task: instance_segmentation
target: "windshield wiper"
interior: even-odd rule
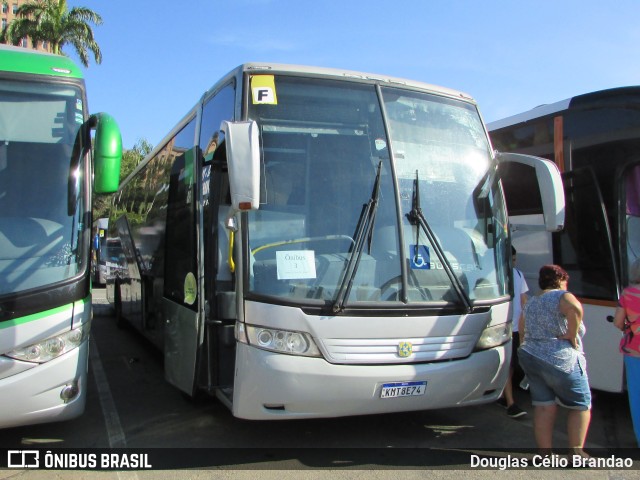
[[[380,183],[382,164],[381,160],[378,165],[375,179],[371,196],[367,203],[364,204],[356,228],[354,235],[354,245],[339,288],[332,309],[333,313],[340,313],[344,308],[345,299],[349,296],[361,258],[364,247],[365,239],[367,242],[367,247],[370,254],[371,248],[372,238],[380,191]]]
[[[419,182],[418,172],[416,169],[416,176],[414,183],[412,202],[412,209],[407,215],[409,222],[413,225],[422,228],[438,258],[442,264],[444,269],[452,284],[458,296],[464,305],[468,314],[473,310],[473,308],[470,297],[465,290],[458,277],[456,276],[450,263],[447,259],[433,231],[429,225],[423,213],[420,205]],[[416,242],[415,251],[417,256],[419,249],[419,228],[416,233]]]

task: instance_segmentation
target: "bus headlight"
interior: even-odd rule
[[[475,347],[476,350],[483,350],[493,348],[509,341],[512,335],[512,324],[509,322],[485,328],[480,337]]]
[[[51,337],[30,345],[9,352],[4,355],[14,359],[35,363],[45,363],[66,353],[76,348],[88,337],[90,329],[90,323],[85,323],[79,327],[67,332]]]
[[[314,341],[308,333],[248,325],[244,325],[244,331],[249,344],[265,350],[288,354],[315,357],[320,357],[321,355]]]

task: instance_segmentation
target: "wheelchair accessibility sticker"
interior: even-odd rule
[[[430,255],[428,247],[425,245],[410,245],[410,263],[411,269],[430,269]]]

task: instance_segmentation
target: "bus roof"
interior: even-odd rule
[[[435,94],[444,95],[461,99],[475,103],[474,99],[469,95],[463,92],[448,88],[434,85],[418,81],[378,74],[332,68],[271,63],[264,63],[250,62],[239,66],[233,72],[242,71],[248,73],[257,73],[301,74],[307,76],[324,76],[336,78],[349,79],[384,83],[393,86],[405,86],[417,88],[429,91]]]
[[[497,130],[509,126],[529,121],[530,120],[549,115],[565,110],[569,107],[571,99],[567,99],[551,104],[544,104],[525,112],[504,118],[487,124],[487,129],[490,131]]]
[[[5,45],[0,45],[0,72],[5,71],[9,72],[51,76],[67,78],[76,78],[80,79],[83,77],[82,72],[78,66],[71,60],[64,56],[41,52],[21,47],[17,47]]]
[[[198,103],[189,110],[182,118],[162,139],[155,147],[137,166],[126,179],[121,182],[120,189],[145,165],[146,161],[153,157],[165,146],[167,141],[185,125],[188,120],[194,116],[199,105],[220,88],[227,84],[233,78],[240,79],[244,73],[255,74],[286,74],[308,76],[326,77],[385,84],[390,86],[416,88],[434,94],[459,99],[477,105],[475,99],[466,93],[452,89],[407,79],[355,71],[321,67],[263,62],[248,62],[238,66],[219,79],[211,88],[204,92]]]
[[[504,118],[487,124],[488,131],[496,130],[557,113],[568,109],[583,108],[595,108],[607,106],[622,105],[620,106],[628,105],[632,102],[636,105],[640,103],[640,86],[628,86],[591,92],[553,103],[539,106],[528,111]]]

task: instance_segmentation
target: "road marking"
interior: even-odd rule
[[[99,396],[99,400],[101,405],[105,421],[109,444],[110,448],[127,448],[126,440],[109,386],[101,361],[96,343],[92,335],[90,338],[90,347],[89,352],[93,374],[95,378]]]
[[[89,352],[92,370],[96,383],[98,391],[99,399],[105,420],[108,439],[110,448],[127,448],[126,439],[109,386],[102,364],[96,342],[91,335]],[[135,471],[116,471],[119,480],[138,480],[139,478]]]

